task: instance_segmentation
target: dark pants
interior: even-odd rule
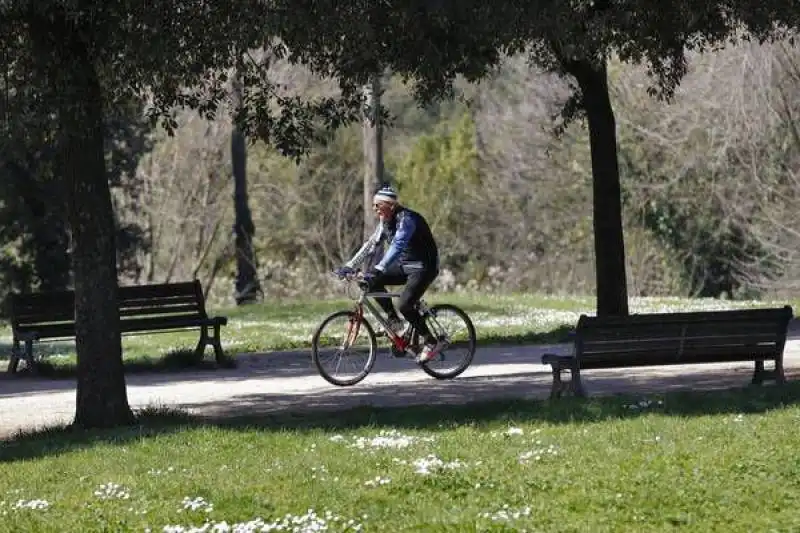
[[[414,307],[430,285],[435,280],[439,273],[437,268],[426,268],[416,271],[404,272],[400,264],[389,268],[378,280],[379,284],[374,285],[372,291],[377,292],[386,292],[386,285],[405,285],[401,293],[398,303],[399,310],[406,319],[424,339],[426,343],[434,343],[436,340],[431,333],[424,320]],[[390,317],[397,317],[391,298],[376,298],[376,301]]]

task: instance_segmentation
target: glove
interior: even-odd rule
[[[343,266],[338,268],[333,271],[334,275],[342,279],[352,274],[356,271],[352,268],[347,266]]]
[[[363,279],[364,285],[367,289],[369,291],[373,290],[376,286],[381,284],[381,280],[383,276],[383,272],[372,267],[369,271],[364,274]]]

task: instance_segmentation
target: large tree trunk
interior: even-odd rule
[[[255,230],[248,199],[246,164],[247,154],[245,137],[240,129],[234,124],[231,136],[231,154],[234,183],[235,229],[235,238],[237,273],[235,285],[235,299],[238,306],[258,301],[262,294],[260,283],[257,272],[256,254],[253,244],[253,238]],[[238,77],[234,78],[232,90],[234,106],[243,106],[241,82]]]
[[[582,94],[589,127],[593,182],[593,217],[596,263],[597,314],[601,316],[624,316],[629,313],[627,292],[626,271],[622,218],[621,193],[616,136],[615,118],[608,90],[606,65],[596,66],[581,60],[567,62],[567,71],[576,78]]]
[[[118,288],[115,237],[115,223],[109,185],[105,170],[102,90],[86,44],[63,16],[52,14],[47,22],[40,18],[31,28],[31,36],[44,63],[51,59],[49,76],[56,94],[62,153],[62,174],[65,186],[68,218],[71,226],[75,300],[77,383],[75,425],[88,428],[109,427],[132,423],[134,419],[127,397],[123,365],[117,296]]]
[[[363,189],[364,197],[364,226],[363,231],[365,240],[375,230],[376,218],[372,208],[372,201],[374,193],[384,182],[383,134],[383,130],[379,112],[381,99],[381,78],[378,74],[372,78],[372,83],[365,88],[366,100],[366,111],[363,123],[363,141],[364,163]]]

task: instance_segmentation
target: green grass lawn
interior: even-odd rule
[[[525,294],[460,294],[432,294],[426,297],[429,304],[444,302],[457,304],[469,313],[476,326],[479,343],[540,343],[563,342],[569,329],[573,328],[581,313],[595,313],[595,297],[562,297]],[[229,316],[229,324],[222,330],[223,345],[229,354],[265,352],[279,350],[308,348],[314,329],[328,313],[352,306],[352,301],[344,299],[320,301],[294,301],[268,302],[241,308],[208,310],[211,314]],[[124,361],[130,371],[165,366],[185,367],[186,361],[185,352],[194,348],[199,337],[196,331],[137,335],[123,337]],[[780,306],[783,302],[730,302],[708,299],[652,298],[631,298],[631,312],[649,312],[763,306]],[[35,346],[36,353],[41,354],[46,362],[45,373],[70,375],[75,365],[74,341],[41,343]],[[10,349],[10,329],[4,326],[0,331],[0,360],[7,360]],[[207,360],[213,359],[209,348]]]
[[[323,413],[230,421],[222,424],[152,413],[142,416],[142,426],[113,431],[82,433],[57,430],[19,438],[0,447],[0,532],[88,531],[320,531],[323,524],[331,531],[423,531],[668,532],[786,532],[800,529],[800,461],[797,453],[800,383],[782,387],[753,387],[737,391],[673,394],[643,398],[620,396],[586,400],[493,402],[488,404],[352,410],[332,416]]]

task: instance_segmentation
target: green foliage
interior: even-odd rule
[[[633,128],[620,127],[620,152],[624,208],[631,217],[654,238],[680,267],[681,276],[689,294],[705,297],[747,297],[743,267],[750,260],[764,257],[765,252],[761,243],[751,235],[746,221],[732,217],[730,202],[735,200],[719,189],[733,191],[746,181],[747,170],[740,165],[714,161],[694,154],[716,153],[722,144],[736,145],[732,135],[711,134],[701,127],[680,134],[686,136],[685,146],[681,148],[685,158],[677,160],[673,157],[674,145],[657,142]],[[760,275],[773,276],[777,274],[774,264],[762,260]],[[770,138],[747,140],[769,150]],[[642,119],[645,125],[651,119]]]
[[[258,256],[267,260],[274,259],[289,263],[310,262],[321,271],[353,251],[360,242],[363,222],[362,193],[362,150],[359,129],[347,128],[336,133],[326,145],[319,146],[297,165],[274,150],[262,144],[253,147],[249,154],[252,197],[261,199],[255,206],[253,217],[257,230],[256,239]]]
[[[473,255],[469,249],[453,249],[450,243],[461,243],[473,222],[468,216],[468,211],[473,205],[472,200],[482,186],[482,177],[478,171],[478,155],[475,140],[475,126],[470,115],[465,113],[453,123],[439,123],[433,133],[420,135],[411,149],[403,159],[392,164],[399,194],[402,202],[425,216],[438,240],[449,245],[443,249],[445,257],[462,254]]]

